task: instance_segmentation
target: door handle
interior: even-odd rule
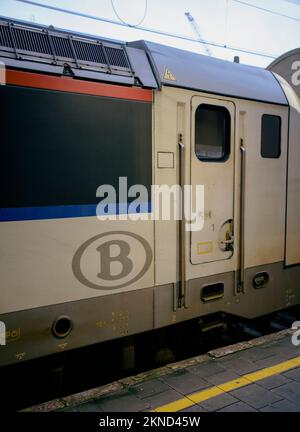
[[[244,279],[245,281],[245,196],[246,174],[246,150],[243,139],[241,137],[240,141],[241,161],[241,176],[240,199],[240,242],[239,265],[239,277],[236,288],[236,293],[245,292]]]
[[[225,240],[219,241],[219,244],[225,246],[225,250],[223,251],[233,251],[234,245],[234,236],[231,234],[229,234],[229,238]]]
[[[234,244],[234,238],[232,235],[231,238],[227,240],[221,241],[220,240],[220,244],[229,245]]]
[[[183,135],[179,134],[178,147],[179,145],[179,179],[181,190],[181,219],[179,223],[179,286],[179,290],[178,307],[183,307],[181,306],[187,307],[186,302],[186,257],[185,244],[186,240],[185,233],[184,203],[184,193],[185,171],[185,146],[182,141],[182,136]]]

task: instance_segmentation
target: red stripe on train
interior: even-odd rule
[[[117,98],[152,102],[152,91],[147,89],[143,89],[110,84],[86,81],[65,77],[59,77],[35,73],[26,72],[7,69],[6,72],[6,83],[9,84],[29,87],[56,90],[67,92],[72,92],[102,96]]]

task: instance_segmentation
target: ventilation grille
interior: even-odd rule
[[[16,48],[23,51],[34,52],[51,55],[52,54],[51,49],[50,43],[47,34],[43,33],[39,33],[25,30],[18,28],[13,28],[13,39],[15,39]]]
[[[126,66],[126,59],[123,54],[121,50],[117,50],[113,48],[109,47],[106,47],[106,51],[109,63],[114,66],[119,66],[125,68]]]
[[[6,26],[0,25],[0,45],[3,46],[10,48],[13,48],[13,45],[10,33],[8,26]]]
[[[107,64],[106,59],[101,45],[93,44],[87,44],[81,41],[75,40],[74,39],[73,43],[76,55],[79,60],[83,61],[88,62],[88,61],[101,64]]]
[[[54,36],[52,36],[52,40],[53,44],[54,52],[56,56],[64,58],[72,59],[73,55],[71,47],[70,40],[66,38]]]
[[[25,26],[18,24],[0,21],[0,55],[3,56],[42,62],[61,65],[67,62],[71,67],[104,71],[109,73],[134,76],[124,45],[111,43],[98,40],[84,38],[65,33],[57,32],[49,28],[41,30],[34,27]]]

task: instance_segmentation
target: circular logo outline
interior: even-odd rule
[[[88,287],[93,289],[102,290],[113,290],[117,289],[122,288],[137,281],[146,273],[150,266],[152,262],[153,257],[153,253],[151,247],[148,242],[144,238],[139,235],[135,233],[131,233],[126,231],[110,231],[94,236],[86,241],[78,248],[73,257],[72,262],[72,270],[74,275],[79,282]],[[94,283],[88,280],[84,275],[81,269],[80,265],[83,254],[88,247],[95,241],[109,235],[123,235],[127,236],[132,237],[142,244],[144,248],[146,254],[146,258],[145,263],[143,267],[139,273],[132,279],[122,284],[116,286],[110,287],[105,287]]]

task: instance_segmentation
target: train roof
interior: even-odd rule
[[[245,65],[182,50],[175,48],[145,41],[137,41],[129,44],[132,46],[144,49],[155,66],[156,72],[160,85],[166,85],[187,88],[222,95],[266,102],[271,103],[288,105],[284,92],[277,80],[271,72],[262,68]]]
[[[272,72],[261,68],[239,64],[146,41],[140,41],[125,43],[73,32],[32,24],[0,18],[0,58],[7,66],[59,75],[66,74],[79,78],[129,85],[138,85],[143,87],[156,89],[166,85],[221,95],[284,105],[288,105],[284,92]]]

